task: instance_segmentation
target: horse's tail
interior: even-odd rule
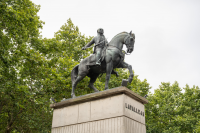
[[[72,85],[74,83],[78,75],[78,69],[79,65],[76,65],[71,72],[71,77]]]

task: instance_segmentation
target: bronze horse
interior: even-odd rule
[[[135,39],[135,35],[131,32],[129,33],[125,32],[121,32],[112,38],[112,39],[109,43],[106,49],[105,48],[105,53],[102,61],[101,66],[94,64],[90,63],[94,60],[96,59],[92,58],[96,56],[92,55],[82,60],[79,64],[74,67],[71,73],[72,87],[72,92],[71,94],[72,98],[76,97],[74,92],[76,87],[78,83],[79,82],[86,76],[90,77],[90,81],[88,86],[96,92],[98,92],[98,90],[93,85],[97,78],[101,73],[106,73],[106,77],[105,90],[109,89],[108,86],[109,81],[111,74],[115,74],[111,72],[115,68],[128,68],[130,74],[128,80],[129,83],[131,83],[134,75],[133,76],[132,66],[124,62],[124,55],[122,52],[123,45],[125,44],[127,48],[127,53],[132,53],[132,52],[134,48]]]

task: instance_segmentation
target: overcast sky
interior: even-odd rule
[[[132,54],[125,57],[126,62],[132,65],[136,75],[139,75],[139,80],[147,79],[147,81],[152,87],[152,92],[163,82],[167,82],[174,83],[176,80],[182,88],[187,84],[191,87],[194,85],[200,86],[200,10],[200,0],[97,0],[32,0],[34,4],[41,5],[41,8],[39,14],[41,20],[45,22],[42,32],[43,37],[51,38],[54,37],[54,32],[57,32],[63,24],[67,22],[67,19],[71,18],[72,22],[77,26],[78,26],[81,33],[87,36],[96,36],[96,32],[98,28],[103,28],[105,36],[109,41],[117,34],[123,31],[129,32],[132,30],[136,37],[134,50]]]

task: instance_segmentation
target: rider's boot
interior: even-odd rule
[[[96,64],[97,65],[101,65],[101,61],[100,63],[101,57],[101,52],[97,51],[96,56],[96,61],[97,59]]]
[[[97,65],[101,65],[100,58],[96,63]]]

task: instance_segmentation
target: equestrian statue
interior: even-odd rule
[[[94,46],[94,53],[88,57],[82,60],[79,64],[74,67],[71,73],[72,88],[72,92],[71,94],[72,98],[75,98],[75,89],[78,83],[79,82],[86,76],[90,77],[90,81],[88,87],[92,89],[96,92],[100,91],[94,87],[94,83],[99,75],[103,73],[106,73],[106,75],[105,90],[109,89],[108,86],[109,81],[111,74],[116,74],[114,75],[118,76],[118,73],[112,69],[119,68],[128,68],[130,74],[128,80],[129,83],[131,83],[133,79],[134,74],[133,76],[132,66],[124,62],[124,56],[124,52],[122,52],[123,45],[125,44],[127,48],[127,52],[125,52],[125,54],[130,54],[134,50],[135,36],[132,32],[128,33],[126,32],[122,32],[114,36],[110,42],[109,43],[103,34],[104,32],[102,28],[97,29],[97,36],[92,39],[86,46],[81,49],[84,50],[91,47],[92,44],[96,44]]]

